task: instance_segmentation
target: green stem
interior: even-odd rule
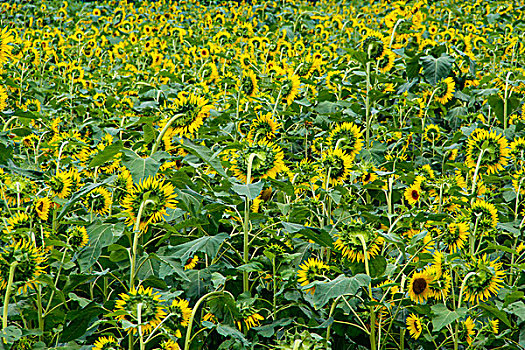
[[[189,348],[191,341],[191,332],[194,319],[199,307],[208,297],[216,295],[228,294],[232,299],[232,300],[236,300],[235,299],[232,294],[227,291],[215,291],[206,294],[199,299],[195,305],[192,311],[192,313],[189,319],[188,323],[186,336],[184,346],[184,350],[189,350]]]
[[[463,293],[466,283],[470,277],[476,274],[476,272],[469,272],[464,278],[461,285],[460,290],[457,309],[461,308],[462,297]],[[459,334],[458,336],[459,330],[459,322],[456,322],[455,328],[454,341],[454,350],[458,350]]]
[[[370,306],[370,342],[371,350],[376,350],[377,348],[376,344],[375,323],[375,313],[374,306]],[[362,244],[365,267],[366,274],[371,277],[370,273],[366,241],[362,235],[357,235]],[[369,295],[371,301],[373,297],[372,293],[371,280],[368,287]]]
[[[184,115],[182,114],[176,114],[168,121],[159,134],[156,140],[151,152],[150,157],[154,155],[156,152],[164,136],[168,129],[175,120]]]
[[[473,175],[473,180],[471,193],[472,195],[475,193],[479,170],[481,161],[485,151],[486,150],[482,149],[478,157],[478,159],[476,165],[475,171]]]
[[[3,329],[7,328],[7,324],[8,320],[7,321],[8,311],[9,301],[13,285],[15,270],[18,264],[18,262],[12,262],[10,266],[8,279],[8,283],[6,289],[4,297],[3,313],[2,324],[2,329]]]
[[[250,200],[247,196],[245,199],[245,205],[243,225],[243,260],[244,264],[249,264],[249,218],[250,204]],[[258,156],[255,152],[249,155],[248,161],[247,172],[246,184],[248,185],[251,183],[252,169],[254,159]],[[247,271],[243,271],[243,291],[245,292],[249,291],[249,276]]]
[[[150,203],[155,203],[151,200],[144,200],[141,204],[138,212],[136,221],[134,227],[134,237],[133,241],[131,259],[130,284],[129,286],[130,290],[134,290],[134,280],[136,272],[136,260],[138,244],[138,241],[141,234],[140,229],[140,223],[143,212],[146,206]]]
[[[371,62],[367,62],[366,65],[366,98],[365,102],[366,124],[366,148],[369,149],[370,147],[370,116],[371,112],[370,103],[370,95],[371,85],[370,80]]]

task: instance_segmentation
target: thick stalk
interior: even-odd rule
[[[243,227],[243,258],[244,264],[249,264],[249,220],[250,200],[247,196],[245,199],[245,205]],[[251,178],[254,158],[259,156],[255,153],[251,153],[248,159],[246,183],[248,186],[251,182]],[[243,291],[245,292],[249,291],[249,275],[247,271],[243,271]]]
[[[376,342],[375,327],[375,313],[374,306],[370,306],[370,350],[377,350]],[[362,244],[365,267],[366,274],[371,277],[369,268],[369,264],[368,257],[366,241],[362,235],[357,235]],[[371,280],[368,287],[369,296],[372,301],[373,296],[372,293]]]
[[[473,175],[472,191],[471,192],[472,196],[475,193],[478,175],[479,170],[481,161],[485,150],[483,148],[480,153],[478,157],[478,158],[474,174]]]
[[[17,262],[12,262],[10,266],[8,279],[8,283],[6,289],[4,297],[3,313],[2,324],[2,329],[3,329],[7,328],[7,323],[8,309],[10,296],[13,285],[15,270],[18,264]]]
[[[206,294],[199,299],[195,305],[192,311],[192,313],[189,319],[188,323],[186,336],[184,346],[184,350],[189,350],[190,345],[191,341],[191,333],[193,322],[195,318],[195,316],[200,306],[205,300],[211,296],[218,295],[227,294],[233,299],[231,300],[235,300],[235,299],[232,294],[227,291],[215,291]]]
[[[476,274],[476,272],[469,272],[464,278],[461,285],[460,290],[458,302],[458,310],[461,306],[463,293],[466,283],[470,277]],[[456,322],[455,328],[454,341],[454,350],[458,350],[458,344],[459,340],[458,336],[459,330],[459,322]]]
[[[150,157],[154,155],[156,152],[159,146],[162,141],[162,139],[173,122],[180,117],[184,115],[182,114],[176,114],[168,121],[159,134],[156,140],[151,152]]]
[[[138,241],[141,234],[140,229],[140,223],[143,212],[145,208],[149,203],[154,203],[150,200],[146,200],[141,203],[138,212],[136,221],[134,227],[134,237],[133,241],[131,259],[130,284],[129,286],[130,290],[134,290],[134,280],[136,272],[136,260],[138,244]]]
[[[370,117],[371,112],[370,99],[370,95],[371,85],[370,80],[371,62],[367,62],[366,65],[366,98],[365,105],[366,111],[365,109],[366,117],[366,148],[369,149],[370,147],[370,126],[371,128],[370,122],[371,124]]]

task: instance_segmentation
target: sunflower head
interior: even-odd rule
[[[339,148],[331,149],[324,152],[321,159],[319,168],[318,169],[323,179],[323,183],[326,183],[327,178],[329,182],[333,186],[341,184],[345,181],[350,174],[350,170],[352,165],[352,157],[343,150]]]
[[[353,220],[343,224],[339,229],[339,233],[336,235],[337,239],[334,245],[336,248],[342,252],[343,256],[353,261],[364,262],[365,259],[363,242],[366,247],[366,254],[368,261],[378,254],[384,242],[384,240],[371,225],[362,222],[358,220]]]
[[[122,349],[119,345],[118,341],[112,336],[103,336],[105,337],[100,337],[94,342],[92,350],[120,350]]]
[[[73,250],[78,250],[83,247],[86,246],[89,241],[89,236],[85,227],[83,226],[71,226],[67,228],[66,233],[67,241]]]
[[[407,328],[409,331],[410,336],[414,339],[418,339],[422,332],[422,325],[421,318],[415,314],[411,313],[407,318],[406,322]]]
[[[479,161],[479,168],[485,168],[488,174],[493,174],[498,172],[504,168],[508,163],[508,159],[511,150],[505,137],[501,134],[497,135],[496,131],[489,131],[482,129],[475,129],[469,137],[468,144],[466,163],[471,169],[475,169]]]
[[[412,300],[417,303],[423,303],[428,298],[434,296],[430,286],[433,281],[433,276],[427,271],[423,271],[421,272],[415,272],[410,280],[408,289],[409,295]]]
[[[162,110],[171,118],[176,116],[176,119],[171,124],[175,133],[181,136],[191,137],[199,129],[203,122],[210,114],[212,106],[207,99],[192,93],[179,93],[178,99],[166,101]]]
[[[374,60],[379,60],[383,58],[387,50],[385,42],[385,37],[381,33],[371,30],[367,34],[363,39],[361,43],[361,48],[363,52],[367,55],[367,59],[371,61]]]
[[[2,289],[6,287],[9,279],[9,275],[10,267],[14,264],[16,264],[13,281],[19,292],[26,291],[28,287],[32,289],[37,282],[36,279],[43,273],[45,260],[44,253],[31,242],[28,240],[21,240],[3,248],[0,252],[0,286]]]
[[[469,302],[474,303],[482,302],[489,299],[493,295],[497,295],[498,291],[502,287],[503,279],[505,273],[502,269],[502,263],[490,260],[486,254],[479,258],[473,257],[471,261],[467,263],[468,271],[472,273],[466,281],[465,286],[464,299]]]
[[[170,312],[172,315],[172,321],[178,325],[185,327],[188,325],[188,322],[192,313],[192,308],[189,307],[189,301],[182,299],[175,299],[172,303],[170,307]]]
[[[301,286],[305,286],[315,281],[320,281],[324,280],[326,274],[329,270],[329,266],[323,263],[322,261],[315,258],[309,258],[308,260],[299,265],[299,269],[297,273],[298,281],[301,285]],[[309,293],[314,294],[315,290],[315,286],[307,290]]]
[[[116,301],[116,305],[114,311],[117,315],[117,319],[121,321],[127,321],[128,328],[128,332],[135,334],[140,327],[143,334],[147,334],[153,330],[162,320],[167,314],[160,298],[160,294],[152,291],[151,287],[145,289],[142,285],[137,289],[134,288],[127,293],[120,294],[120,299]],[[140,311],[140,324],[139,321],[139,309]]]
[[[252,141],[245,142],[244,147],[234,154],[234,156],[230,161],[232,164],[232,170],[235,176],[240,180],[244,182],[247,182],[248,169],[251,164],[251,181],[258,179],[271,178],[275,178],[279,172],[285,169],[285,165],[283,160],[284,154],[280,147],[271,142],[264,140],[260,140],[256,142]]]

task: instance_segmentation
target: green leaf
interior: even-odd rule
[[[333,242],[332,238],[329,233],[329,232],[323,229],[308,227],[299,224],[284,222],[282,222],[285,231],[289,233],[293,234],[297,233],[307,238],[324,247],[333,248]]]
[[[5,342],[10,343],[12,343],[16,341],[22,337],[22,330],[16,326],[12,325],[10,325],[0,331],[0,338],[3,338]]]
[[[249,342],[240,331],[235,328],[226,325],[220,324],[218,324],[216,329],[219,334],[226,337],[232,337],[236,339],[241,341],[245,346],[249,346]]]
[[[200,158],[212,167],[217,173],[226,178],[228,177],[218,157],[218,154],[212,154],[210,149],[204,146],[195,144],[190,141],[185,139],[183,144],[181,145],[182,147]]]
[[[123,144],[120,140],[110,145],[105,148],[94,157],[90,163],[89,162],[88,168],[91,168],[99,166],[103,164],[117,155],[123,148]]]
[[[232,189],[236,193],[241,196],[247,197],[248,199],[253,200],[260,194],[264,186],[264,182],[260,181],[255,183],[245,185],[233,184]]]
[[[508,312],[517,316],[521,319],[522,322],[525,322],[525,303],[522,301],[518,301],[505,308],[509,311]]]
[[[197,252],[202,252],[206,254],[211,258],[215,257],[221,245],[226,239],[231,237],[225,233],[221,233],[215,236],[205,236],[195,240],[173,247],[169,247],[166,251],[171,257],[180,259],[181,262],[184,263]]]
[[[315,286],[315,292],[313,298],[313,302],[316,309],[320,309],[330,301],[330,299],[343,295],[355,295],[361,287],[368,285],[370,282],[370,277],[363,274],[359,274],[352,277],[347,277],[343,275],[340,275],[335,279],[329,282],[325,282],[317,281],[310,284],[310,285]]]
[[[424,76],[427,82],[434,86],[449,75],[455,59],[444,52],[438,59],[432,56],[425,56],[420,59],[421,63],[423,67]]]
[[[65,326],[60,338],[60,342],[68,342],[78,338],[84,335],[92,319],[103,313],[105,310],[93,302],[81,310],[75,310],[68,313],[67,318],[71,321]]]
[[[89,241],[87,246],[79,255],[78,261],[80,266],[80,271],[84,273],[96,263],[101,254],[102,249],[114,243],[122,234],[124,230],[124,226],[122,223],[114,224],[103,224],[99,219],[86,228],[89,237]]]
[[[150,124],[144,124],[143,127],[144,136],[144,140],[146,144],[150,144],[155,138],[156,131],[155,130]]]
[[[150,176],[155,176],[159,169],[161,164],[158,160],[150,157],[143,158],[138,155],[133,151],[128,149],[124,149],[122,162],[124,166],[128,168],[132,176],[133,182],[136,184],[142,180]]]
[[[495,317],[502,321],[504,323],[509,327],[512,327],[510,322],[505,312],[501,310],[494,306],[489,305],[486,303],[481,303],[478,305],[482,310],[483,308],[485,316],[490,316]]]
[[[431,308],[434,315],[436,315],[432,318],[433,330],[438,331],[444,327],[450,324],[459,318],[465,316],[467,312],[467,309],[462,307],[454,311],[449,310],[445,305],[440,303],[432,306]]]

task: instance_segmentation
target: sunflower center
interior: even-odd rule
[[[419,199],[419,195],[418,191],[414,189],[414,190],[411,191],[411,196],[414,200],[418,200]]]
[[[414,280],[413,285],[413,292],[417,295],[418,295],[424,292],[427,287],[427,283],[425,279],[423,278],[418,278]]]

